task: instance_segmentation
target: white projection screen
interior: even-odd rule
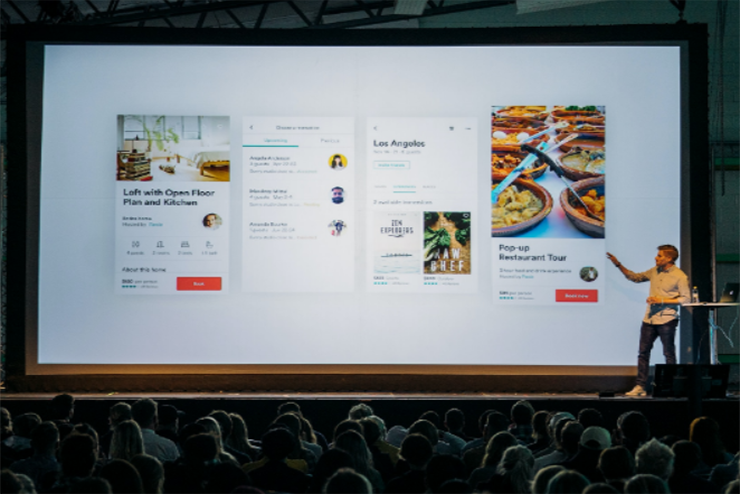
[[[28,138],[28,207],[27,259],[25,314],[26,374],[367,373],[426,374],[549,373],[632,374],[648,285],[628,282],[605,258],[609,251],[634,272],[651,268],[657,245],[672,244],[683,250],[679,263],[693,280],[704,272],[692,262],[689,174],[688,41],[522,39],[505,43],[445,35],[380,32],[370,33],[333,32],[333,36],[259,39],[254,44],[170,41],[138,35],[135,42],[77,39],[33,44],[37,59],[27,69],[28,98],[37,93],[39,137]],[[527,156],[519,142],[535,134],[534,141],[567,174],[562,178],[543,161],[536,161],[502,193],[495,186]],[[568,185],[585,194],[603,221],[587,218],[566,189]],[[679,347],[692,347],[691,334],[682,329]]]

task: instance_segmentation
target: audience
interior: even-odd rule
[[[657,424],[662,439],[651,439],[649,421],[638,411],[625,412],[613,423],[596,409],[581,409],[577,415],[560,411],[534,411],[531,403],[524,400],[514,403],[508,416],[488,409],[478,419],[482,437],[471,439],[465,434],[464,413],[458,408],[449,408],[442,419],[435,409],[426,411],[407,429],[396,424],[387,434],[385,422],[366,403],[351,407],[349,418],[336,424],[332,446],[322,447],[324,441],[295,401],[280,404],[275,420],[217,410],[180,427],[181,412],[169,405],[159,406],[151,399],[142,399],[131,405],[116,402],[98,421],[85,409],[77,415],[91,422],[73,424],[75,401],[69,394],[55,397],[47,414],[24,413],[12,418],[7,409],[2,409],[2,492],[50,493],[121,492],[163,493],[278,492],[301,494],[309,492],[440,493],[450,492],[479,493],[698,493],[740,492],[738,468],[739,453],[733,456],[727,451],[716,419],[701,416],[690,424]],[[269,425],[260,442],[249,439],[247,430],[249,421]],[[99,424],[105,433],[98,442],[98,432],[91,424]],[[398,417],[385,416],[391,425]],[[158,411],[167,416],[160,424]],[[60,426],[68,433],[62,438]]]

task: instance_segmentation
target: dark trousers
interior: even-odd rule
[[[656,339],[660,337],[662,343],[664,356],[667,364],[676,364],[675,339],[675,334],[678,323],[677,318],[667,323],[655,325],[643,322],[641,328],[640,340],[638,358],[638,372],[636,384],[646,388],[648,380],[651,350]]]

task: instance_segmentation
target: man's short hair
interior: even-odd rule
[[[59,432],[55,423],[51,421],[45,421],[40,424],[32,431],[31,438],[31,444],[35,451],[47,451],[55,449],[59,441]]]
[[[372,486],[368,479],[363,475],[350,468],[340,468],[327,480],[323,488],[322,492],[327,494],[344,493],[352,492],[353,493],[364,493],[371,494],[373,491]]]
[[[451,430],[459,430],[463,428],[465,424],[465,418],[464,414],[460,409],[456,408],[450,408],[445,414],[445,423],[447,427]]]
[[[286,413],[294,413],[300,416],[303,415],[299,404],[295,402],[289,401],[290,402],[285,402],[279,405],[277,409],[277,416],[282,415]]]
[[[678,249],[674,246],[669,244],[665,244],[658,247],[658,250],[661,251],[666,252],[671,258],[674,263],[678,258],[679,256],[679,252]]]
[[[418,468],[425,466],[433,454],[432,446],[426,436],[416,433],[411,433],[405,437],[401,445],[400,454],[411,466],[420,467]]]
[[[72,395],[66,394],[61,394],[54,397],[51,402],[51,407],[52,419],[68,419],[74,407],[74,398]]]
[[[531,419],[535,412],[534,408],[529,401],[525,400],[520,400],[515,403],[512,406],[510,413],[510,417],[512,421],[518,425],[527,425],[531,424]]]
[[[344,189],[342,187],[336,186],[331,189],[332,191],[337,190],[343,191]]]
[[[142,429],[150,427],[152,423],[157,417],[157,405],[155,401],[147,398],[148,399],[140,399],[132,405],[132,414],[133,420],[137,422]]]
[[[657,439],[653,438],[638,449],[635,455],[637,473],[644,474],[652,474],[666,481],[671,475],[673,471],[674,453],[669,447],[659,442]]]
[[[111,407],[109,411],[109,416],[111,420],[111,425],[114,426],[124,421],[128,420],[132,420],[132,412],[131,407],[128,403],[122,402],[118,402]]]
[[[13,423],[13,429],[15,434],[22,437],[30,438],[33,430],[35,428],[41,423],[41,419],[39,415],[32,412],[17,415]]]
[[[369,405],[362,403],[354,406],[350,409],[348,417],[353,420],[357,420],[374,415],[373,409]]]

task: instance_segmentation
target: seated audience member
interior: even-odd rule
[[[105,456],[101,453],[98,433],[90,424],[86,423],[78,423],[73,426],[72,433],[86,434],[93,438],[95,444],[96,460],[98,466],[101,466]]]
[[[35,413],[25,413],[17,416],[13,421],[13,434],[2,442],[17,452],[20,452],[31,449],[31,433],[35,427],[41,423],[41,419],[39,415]]]
[[[211,412],[208,416],[216,421],[219,425],[220,439],[220,443],[223,451],[231,455],[236,460],[236,464],[240,465],[251,462],[252,458],[247,454],[237,450],[228,445],[228,438],[231,436],[233,428],[233,421],[229,414],[222,410],[216,410]]]
[[[611,446],[611,436],[607,430],[601,427],[595,426],[591,426],[580,434],[580,439],[576,447],[577,452],[567,460],[561,463],[566,469],[577,471],[588,478],[591,483],[600,483],[604,481],[603,475],[598,468],[598,464],[601,452]],[[584,427],[578,422],[571,422],[564,427],[563,436],[564,446],[569,440],[569,430],[574,424],[578,424],[579,428]],[[569,449],[569,444],[565,449]]]
[[[506,449],[500,462],[497,469],[497,473],[487,482],[478,485],[477,490],[493,492],[520,494],[528,494],[530,491],[530,482],[533,476],[534,457],[529,449],[521,445],[517,445]]]
[[[527,445],[533,441],[532,436],[533,430],[531,422],[535,412],[534,408],[528,400],[521,400],[513,404],[510,413],[511,424],[509,426],[508,431],[513,434],[520,444]]]
[[[334,443],[333,448],[340,449],[346,451],[352,458],[354,465],[354,470],[365,477],[372,484],[374,492],[382,492],[384,489],[384,483],[380,474],[374,467],[371,453],[363,436],[359,433],[355,431],[346,431],[340,435]]]
[[[309,421],[313,434],[315,437],[315,444],[319,445],[323,451],[327,451],[330,446],[324,434],[314,429],[307,417],[305,417],[299,404],[295,402],[284,402],[278,408],[277,416],[281,415],[285,413],[294,413],[302,419]],[[321,454],[316,455],[320,456]]]
[[[631,411],[623,414],[617,419],[617,429],[615,433],[615,444],[620,444],[626,447],[634,456],[638,448],[649,440],[651,436],[649,424],[646,417],[642,413],[635,411]]]
[[[333,474],[326,482],[323,488],[322,492],[328,494],[371,494],[374,492],[371,483],[366,477],[350,468],[342,468]]]
[[[435,450],[436,454],[448,454],[456,456],[460,455],[462,448],[466,445],[466,441],[462,440],[457,436],[441,429],[441,420],[439,414],[434,411],[427,411],[420,416],[420,419],[428,420],[430,422],[437,428],[439,440]]]
[[[535,474],[531,489],[532,494],[546,494],[549,481],[557,474],[565,470],[561,465],[551,465],[543,468]]]
[[[312,472],[318,460],[318,456],[311,450],[306,448],[302,439],[303,435],[303,424],[299,416],[294,413],[287,413],[279,416],[273,421],[273,425],[281,425],[287,428],[293,434],[296,439],[294,449],[289,456],[290,459],[301,460],[305,461],[307,466],[307,473]]]
[[[639,474],[648,474],[656,476],[666,482],[673,472],[674,457],[674,453],[666,446],[655,439],[652,439],[641,446],[637,451],[635,455],[636,472]]]
[[[624,494],[669,494],[670,492],[668,485],[663,479],[655,475],[649,474],[637,474],[628,480],[625,485]]]
[[[234,456],[224,450],[221,435],[221,429],[217,421],[211,417],[202,417],[195,422],[205,428],[206,433],[213,435],[216,440],[218,452],[217,457],[219,462],[230,462],[238,466],[241,465]],[[245,462],[249,464],[249,461]]]
[[[548,484],[546,492],[549,494],[581,494],[590,484],[589,480],[584,476],[577,472],[569,470],[563,470],[552,477]]]
[[[229,447],[233,449],[249,456],[253,461],[258,459],[261,453],[260,449],[251,443],[249,439],[247,426],[241,415],[232,413],[230,415],[233,427],[231,433],[226,441]]]
[[[393,445],[386,441],[386,427],[385,423],[381,417],[374,415],[362,420],[373,421],[379,428],[379,439],[375,442],[375,446],[383,453],[387,454],[393,463],[395,467],[398,462],[400,454],[400,448]],[[366,422],[361,421],[360,426]]]
[[[449,444],[445,443],[439,439],[439,432],[436,426],[428,420],[424,419],[419,419],[412,424],[409,428],[407,434],[419,433],[426,436],[432,446],[435,453],[440,454],[450,454],[451,449]]]
[[[333,433],[332,442],[334,442],[338,436],[344,432],[349,430],[353,430],[361,434],[365,434],[362,427],[361,422],[350,419],[345,419],[338,423],[334,428]]]
[[[214,435],[202,432],[188,436],[183,443],[183,456],[174,462],[170,462],[163,465],[165,472],[165,478],[164,491],[176,493],[202,493],[211,468],[219,462],[217,441]]]
[[[373,466],[380,474],[384,482],[387,482],[393,475],[395,464],[388,453],[383,452],[378,446],[380,439],[381,430],[377,422],[368,417],[359,420],[362,426],[363,434],[368,448],[372,456]]]
[[[201,424],[193,423],[189,423],[181,428],[178,434],[178,449],[184,452],[184,445],[188,438],[196,434],[207,433],[206,429]]]
[[[24,494],[36,494],[36,489],[34,483],[29,477],[23,474],[15,474],[16,478],[20,481],[22,487],[20,492]],[[0,492],[4,492],[1,489]]]
[[[585,488],[582,492],[584,494],[621,494],[622,492],[611,485],[607,483],[593,483]]]
[[[732,460],[732,455],[726,451],[722,442],[718,422],[714,419],[710,417],[700,417],[693,420],[690,426],[690,431],[689,440],[699,445],[702,453],[702,461],[705,466],[704,471],[696,472],[708,476],[710,471],[715,465],[722,464],[726,464]]]
[[[130,405],[124,402],[118,402],[109,409],[109,415],[108,419],[109,429],[106,433],[101,436],[99,440],[101,452],[106,456],[109,456],[110,444],[112,439],[113,431],[118,424],[127,420],[132,420],[131,409]]]
[[[414,433],[406,436],[401,445],[400,455],[408,466],[409,470],[405,473],[390,480],[385,489],[386,494],[403,493],[423,493],[427,490],[425,478],[425,469],[427,464],[432,457],[433,453],[432,445],[425,435]]]
[[[468,471],[472,473],[472,470],[481,465],[486,449],[488,442],[493,436],[499,432],[504,432],[508,430],[509,420],[505,415],[497,411],[493,411],[487,415],[484,430],[483,439],[486,441],[481,441],[481,447],[468,448],[471,444],[470,442],[463,450],[463,460]]]
[[[556,414],[550,422],[557,421],[551,428],[554,440],[554,451],[550,453],[536,458],[534,468],[535,472],[546,466],[554,464],[560,464],[574,455],[577,451],[577,445],[583,430],[583,426],[576,421],[565,416],[557,416],[561,414]],[[564,443],[563,434],[567,426],[568,432],[567,439]]]
[[[340,449],[328,449],[319,459],[312,475],[308,492],[316,494],[321,492],[328,478],[332,476],[337,471],[342,468],[354,468],[354,462],[351,456],[346,452]]]
[[[548,446],[534,455],[536,459],[553,453],[560,450],[559,436],[561,428],[566,424],[560,424],[561,421],[567,419],[567,421],[575,421],[575,417],[569,412],[549,412],[547,426],[547,432],[550,439],[550,442]]]
[[[180,416],[185,414],[172,405],[163,405],[158,407],[158,425],[155,433],[170,440],[177,445],[179,438],[179,422]]]
[[[723,489],[731,482],[736,479],[740,478],[739,468],[740,458],[740,453],[737,453],[730,462],[723,464],[718,464],[712,469],[708,480],[721,489]]]
[[[625,446],[613,446],[602,451],[600,455],[597,467],[603,476],[606,483],[615,487],[618,491],[622,492],[627,479],[631,478],[635,473],[635,464],[633,455]]]
[[[535,455],[549,446],[550,442],[550,438],[547,432],[548,417],[549,412],[543,410],[535,412],[532,418],[532,442],[526,446]]]
[[[362,403],[354,406],[350,409],[348,415],[348,419],[351,420],[358,421],[364,418],[374,415],[374,411],[369,405]]]
[[[255,487],[267,491],[273,491],[295,493],[302,493],[307,491],[311,477],[285,464],[288,457],[296,448],[297,439],[293,433],[286,428],[277,427],[269,430],[262,438],[262,450],[266,460],[263,465],[250,471],[249,474]]]
[[[164,469],[160,461],[154,457],[146,454],[139,454],[132,457],[130,462],[136,469],[140,476],[142,484],[143,492],[147,494],[162,494],[164,486]]]
[[[210,470],[204,489],[206,493],[220,494],[221,493],[231,493],[236,489],[242,487],[247,487],[251,486],[251,481],[248,475],[239,467],[231,463],[222,463],[213,466]]]
[[[109,456],[113,459],[119,459],[128,461],[136,455],[144,453],[144,446],[142,432],[138,424],[132,420],[128,420],[120,423],[115,427],[111,441],[110,452]]]
[[[100,473],[100,477],[105,479],[109,482],[113,494],[127,494],[136,493],[143,494],[143,486],[141,478],[138,472],[134,466],[126,460],[118,459],[113,459],[101,468]]]
[[[23,485],[21,481],[16,474],[11,471],[7,469],[3,469],[0,475],[0,492],[7,493],[19,493],[23,492]]]
[[[593,426],[604,427],[604,420],[602,414],[598,410],[591,408],[586,408],[579,411],[577,421],[583,425],[585,430],[586,429]]]
[[[60,434],[60,440],[63,440],[72,430],[72,424],[71,422],[74,415],[74,410],[75,402],[74,397],[68,394],[61,394],[54,397],[50,404],[50,420],[56,424]]]
[[[481,414],[478,419],[478,427],[481,437],[474,438],[468,441],[460,454],[464,455],[468,450],[485,446],[493,435],[494,434],[490,434],[487,438],[486,435],[485,428],[487,423],[488,415],[497,411],[489,409]]]
[[[444,425],[448,432],[458,437],[467,443],[472,439],[465,432],[465,415],[459,408],[450,408],[445,414]]]
[[[673,472],[667,481],[671,492],[675,494],[707,494],[719,492],[717,486],[691,472],[701,463],[702,453],[698,444],[685,440],[681,440],[674,443],[671,449],[674,454],[674,465]]]
[[[81,479],[91,476],[96,464],[96,459],[95,445],[93,439],[88,435],[72,433],[68,435],[61,443],[59,450],[59,461],[61,465],[61,474],[52,487],[50,492],[67,492],[72,484]]]
[[[70,492],[78,494],[111,494],[113,493],[111,485],[106,479],[99,477],[88,477],[79,480],[70,486]]]
[[[48,490],[55,477],[51,477],[51,482],[45,481],[49,476],[59,471],[60,466],[56,458],[56,452],[59,445],[59,433],[55,424],[50,421],[40,423],[34,430],[31,435],[31,445],[33,449],[33,455],[29,458],[17,461],[11,464],[10,468],[13,472],[26,475],[31,479],[38,490]]]
[[[161,462],[174,461],[179,457],[179,451],[174,442],[155,433],[158,422],[158,413],[156,401],[149,399],[140,399],[132,405],[132,416],[134,420],[140,426],[143,439],[144,449],[146,453],[159,459]]]
[[[434,455],[426,465],[425,472],[427,491],[433,494],[439,492],[441,485],[450,480],[462,480],[466,473],[464,464],[460,458],[452,455]]]
[[[479,467],[473,470],[466,481],[470,486],[475,487],[480,483],[487,482],[493,475],[497,473],[497,468],[504,453],[508,448],[518,444],[517,440],[511,433],[502,431],[494,435],[489,441],[486,447],[484,456]]]

